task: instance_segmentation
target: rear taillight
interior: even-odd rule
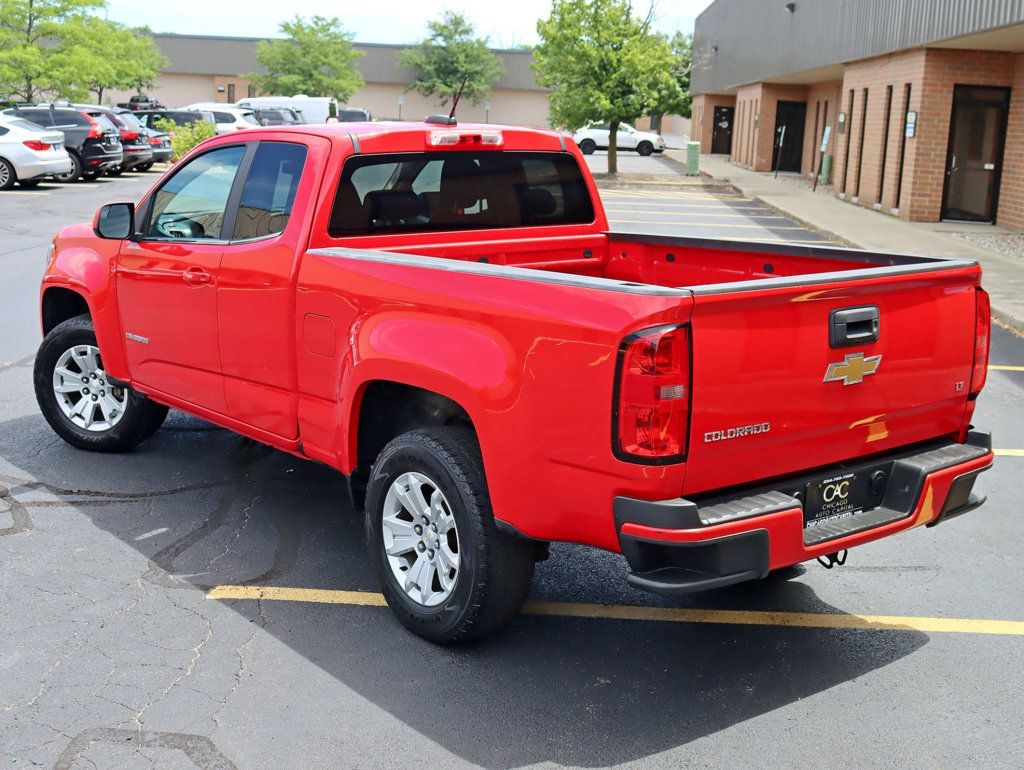
[[[37,140],[27,140],[23,142],[23,145],[32,150],[38,151],[42,151],[50,149],[50,145],[44,142]]]
[[[642,331],[627,337],[619,351],[617,388],[615,396],[613,449],[619,459],[660,464],[685,460],[689,420],[691,375],[689,327],[683,326],[664,326]]]
[[[101,138],[103,135],[103,131],[98,121],[92,116],[84,112],[80,113],[89,121],[90,125],[88,134],[88,138]]]
[[[988,293],[979,287],[976,291],[976,313],[974,357],[970,390],[971,397],[978,396],[986,381],[989,358],[991,321],[990,299]]]
[[[125,129],[120,129],[120,135],[121,139],[128,141],[135,140],[139,135],[138,131],[132,131]]]
[[[154,146],[158,146],[162,144],[163,139],[160,137],[150,137],[148,141],[149,145]]]

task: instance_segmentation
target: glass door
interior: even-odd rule
[[[968,86],[955,86],[947,161],[942,213],[942,218],[986,222],[993,222],[996,216],[1010,92],[1007,88]]]

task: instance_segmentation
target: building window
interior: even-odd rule
[[[247,89],[247,94],[248,98],[252,98],[256,96],[256,89],[254,85],[250,84]]]
[[[227,101],[230,103],[234,103],[236,99],[235,98],[235,83],[230,83],[227,87]]]
[[[893,92],[893,86],[889,85],[886,89],[886,100],[883,123],[881,157],[876,202],[880,204],[884,195],[886,165],[888,150]]]

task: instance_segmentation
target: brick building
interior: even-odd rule
[[[1024,0],[799,0],[716,0],[697,18],[694,41],[693,97],[693,134],[704,152],[727,153],[735,164],[761,171],[781,170],[813,177],[823,165],[838,197],[913,221],[974,220],[1024,230]]]

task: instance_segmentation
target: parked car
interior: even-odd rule
[[[116,176],[126,171],[152,167],[154,151],[150,145],[147,131],[130,110],[122,108],[111,109],[107,108],[83,106],[88,114],[102,114],[118,126],[122,142],[124,157],[122,163],[108,170],[108,174]]]
[[[183,108],[189,110],[202,110],[212,112],[218,134],[230,133],[239,130],[249,129],[260,125],[252,109],[217,103],[194,103]]]
[[[156,122],[160,120],[168,120],[179,126],[184,126],[199,121],[216,122],[211,112],[203,110],[170,110],[166,109],[154,110],[136,110],[134,113],[142,125],[152,129],[156,127]]]
[[[617,133],[616,148],[622,150],[634,150],[643,156],[664,152],[665,148],[665,142],[661,136],[653,132],[640,131],[625,123],[620,123]],[[598,149],[608,149],[610,142],[610,124],[596,124],[582,128],[573,133],[573,137],[583,154],[589,155]]]
[[[270,108],[264,107],[252,108],[258,121],[261,126],[282,125],[301,125],[306,123],[300,111],[286,107],[276,107]]]
[[[10,189],[16,182],[23,187],[30,188],[37,186],[45,177],[68,173],[74,168],[64,144],[64,136],[61,131],[44,128],[23,118],[0,114],[0,190]]]
[[[80,178],[93,179],[109,168],[120,164],[124,160],[119,128],[104,116],[95,116],[69,106],[20,106],[3,111],[5,114],[21,117],[42,127],[60,130],[65,136],[65,145],[72,163],[72,168],[68,173],[55,175],[59,181],[72,181]]]
[[[974,483],[993,463],[990,434],[971,425],[988,366],[991,312],[975,260],[610,231],[595,184],[577,146],[555,131],[411,123],[309,127],[286,135],[271,127],[212,139],[192,151],[138,203],[106,204],[90,223],[67,226],[55,238],[40,290],[43,339],[33,377],[41,412],[57,434],[74,446],[96,451],[126,451],[156,432],[170,406],[341,472],[365,521],[351,535],[367,539],[370,566],[398,620],[423,637],[449,643],[490,633],[514,617],[529,593],[534,566],[551,541],[568,541],[619,552],[629,566],[628,585],[671,596],[736,584],[814,558],[843,563],[848,548],[963,515],[984,503]],[[932,558],[953,558],[964,544],[952,538]]]
[[[152,161],[139,166],[137,170],[144,171],[148,171],[154,163],[163,163],[170,162],[173,155],[173,151],[169,134],[163,131],[153,128],[144,128],[143,129],[146,133],[148,143],[153,151],[153,157]]]
[[[294,96],[271,96],[251,97],[241,100],[237,103],[238,107],[253,109],[265,107],[287,107],[301,112],[304,120],[309,124],[320,124],[328,122],[332,113],[336,116],[339,114],[339,107],[336,99],[329,97],[312,97],[304,95]]]

